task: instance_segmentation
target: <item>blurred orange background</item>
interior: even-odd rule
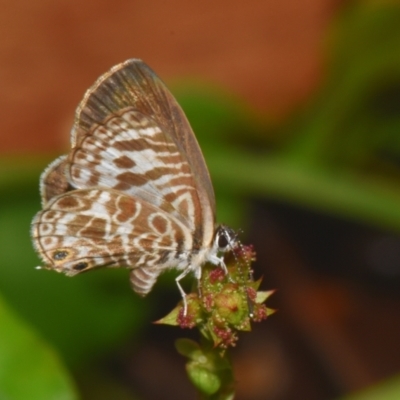
[[[86,90],[97,77],[112,66],[129,58],[141,58],[148,64],[167,82],[177,77],[193,77],[222,86],[275,120],[281,119],[305,100],[319,83],[324,64],[324,42],[325,32],[343,1],[335,0],[299,0],[230,2],[218,1],[185,2],[180,0],[164,1],[125,0],[107,1],[79,1],[19,0],[3,2],[0,18],[0,39],[1,131],[0,152],[5,153],[42,152],[66,147],[74,110]]]

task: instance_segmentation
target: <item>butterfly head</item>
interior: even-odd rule
[[[219,225],[216,230],[214,240],[214,248],[219,252],[223,253],[227,251],[231,250],[238,244],[237,233],[232,229],[224,225]]]

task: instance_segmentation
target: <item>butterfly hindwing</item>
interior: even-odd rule
[[[140,199],[136,199],[114,190],[88,189],[84,190],[74,190],[53,198],[48,204],[47,208],[37,214],[32,224],[32,233],[37,249],[43,260],[52,269],[71,275],[87,270],[104,266],[124,266],[129,268],[156,267],[159,272],[176,265],[179,255],[188,252],[192,245],[190,233],[183,224],[170,215]]]

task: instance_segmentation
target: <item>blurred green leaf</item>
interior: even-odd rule
[[[361,2],[347,8],[340,16],[332,27],[330,60],[326,80],[321,90],[310,104],[308,110],[297,119],[290,128],[295,135],[285,151],[287,158],[305,165],[324,165],[331,168],[344,167],[364,168],[376,162],[376,158],[382,157],[382,151],[396,152],[399,158],[400,142],[398,133],[400,128],[400,56],[398,43],[400,42],[400,4],[384,4],[376,5]]]
[[[213,173],[215,185],[223,185],[233,193],[232,198],[236,196],[250,196],[264,198],[272,198],[301,205],[325,212],[335,213],[350,219],[356,219],[379,226],[400,230],[400,192],[399,187],[383,180],[362,177],[354,173],[335,173],[322,167],[314,168],[308,166],[292,164],[279,157],[272,157],[268,158],[242,154],[235,150],[226,148],[223,156],[216,154],[209,154],[209,165]]]
[[[398,376],[378,384],[352,395],[346,396],[340,400],[396,400],[400,399],[400,377]]]
[[[49,400],[71,400],[77,398],[71,380],[54,352],[39,339],[36,334],[17,318],[8,308],[2,298],[0,299],[0,398],[14,400],[34,399]]]

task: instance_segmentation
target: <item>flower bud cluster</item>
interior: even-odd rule
[[[190,328],[197,327],[205,338],[213,342],[214,346],[223,349],[235,345],[238,339],[238,331],[251,331],[251,322],[259,322],[265,319],[274,312],[263,304],[274,291],[257,291],[262,280],[254,281],[250,263],[254,260],[255,255],[251,246],[238,246],[225,258],[228,274],[226,274],[222,268],[207,264],[203,268],[202,278],[199,282],[199,287],[186,296],[187,306],[186,315],[181,301],[174,310],[158,322],[166,324],[177,325],[183,328]]]

